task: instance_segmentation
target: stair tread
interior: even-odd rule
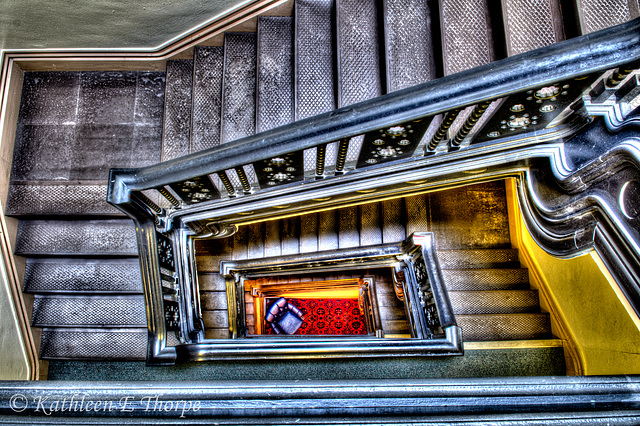
[[[441,26],[444,62],[444,71],[445,75],[453,74],[491,62],[495,59],[488,6],[486,0],[442,0],[441,5]]]
[[[429,5],[427,0],[387,0],[384,14],[385,44],[387,62],[386,66],[387,72],[386,80],[387,84],[387,92],[391,92],[428,81],[435,78],[435,62],[432,35],[431,20]]]
[[[221,143],[227,143],[255,133],[256,61],[256,33],[225,33],[224,52],[225,59],[222,96]]]
[[[529,289],[529,280],[528,269],[522,268],[505,268],[501,269],[446,269],[442,271],[445,284],[449,291],[454,291],[491,290],[524,289]]]
[[[193,60],[173,60],[167,61],[164,119],[162,137],[162,149],[161,160],[166,161],[189,154],[192,101],[193,69]]]
[[[334,110],[336,106],[334,92],[335,82],[333,52],[334,48],[332,24],[332,18],[333,0],[296,0],[295,5],[294,17],[295,33],[294,39],[295,47],[295,86],[296,90],[295,115],[296,120],[307,118],[322,113]]]
[[[338,107],[342,107],[379,96],[382,92],[379,60],[378,19],[376,2],[365,0],[336,0],[337,31],[338,85]]]
[[[638,16],[638,10],[633,7],[632,3],[626,2],[613,2],[607,3],[584,1],[576,1],[576,11],[579,16],[581,33],[586,34],[614,26],[625,22]],[[602,5],[606,3],[606,7],[593,7]]]
[[[145,304],[143,295],[120,295],[116,296],[76,295],[35,295],[34,300],[32,325],[39,327],[146,327],[146,321]]]
[[[61,259],[37,258],[28,258],[26,267],[24,282],[24,292],[29,293],[78,293],[89,292],[112,293],[142,293],[139,260],[135,258],[127,259],[85,259],[65,258]]]
[[[488,341],[542,339],[550,337],[551,332],[549,314],[543,313],[514,313],[510,314],[494,314],[472,315],[456,315],[457,324],[462,328],[464,341]]]
[[[494,290],[492,291],[449,291],[448,293],[455,315],[464,314],[496,314],[540,312],[538,293],[536,290]]]
[[[508,267],[513,267],[519,265],[519,253],[517,249],[494,249],[486,248],[484,249],[465,249],[443,250],[437,250],[437,255],[442,269],[488,269]]]
[[[107,220],[23,220],[19,221],[15,253],[19,255],[45,255],[52,256],[85,255],[116,256],[137,256],[137,243],[134,223],[128,219],[109,219]]]
[[[223,48],[219,46],[197,46],[194,51],[193,66],[194,70],[193,77],[192,98],[193,102],[192,114],[190,152],[196,152],[214,147],[220,144],[221,93],[222,89],[223,63]]]
[[[125,216],[122,212],[106,202],[107,183],[103,181],[61,182],[26,181],[16,181],[12,180],[10,186],[7,200],[6,215],[10,216],[67,215],[100,216]]]
[[[294,118],[292,27],[292,17],[262,17],[258,20],[257,59],[257,86],[256,109],[256,131],[261,132],[290,123]]]
[[[505,31],[507,35],[507,54],[512,56],[552,44],[564,40],[564,32],[559,0],[540,1],[536,0],[505,0],[502,4]]]
[[[225,308],[224,310],[210,310],[202,311],[202,319],[205,325],[205,329],[214,328],[229,328],[229,317],[228,312]]]
[[[146,350],[148,335],[147,329],[113,330],[98,330],[56,329],[43,329],[40,355],[40,359],[70,359],[79,360],[83,359],[95,361],[100,360],[146,360]]]
[[[382,94],[382,79],[380,63],[380,57],[377,2],[366,0],[336,0],[337,74],[337,107],[340,108],[373,98]],[[358,160],[363,139],[356,137],[350,140],[346,158],[347,165]]]

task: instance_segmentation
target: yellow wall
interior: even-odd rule
[[[561,318],[579,353],[584,374],[589,375],[622,374],[640,374],[640,320],[633,310],[595,251],[572,259],[558,259],[548,254],[535,243],[522,221],[519,209],[514,204],[514,216],[521,224],[516,224],[514,241],[523,254],[522,258],[528,258],[528,267],[534,270],[531,275],[536,276],[541,293],[545,293],[551,309]],[[513,191],[515,182],[511,182],[506,185]]]

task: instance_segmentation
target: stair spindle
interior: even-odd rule
[[[250,193],[251,191],[251,186],[247,176],[243,168],[241,167],[237,167],[239,168],[235,168],[235,170],[237,174],[242,186],[245,193]]]
[[[475,106],[472,113],[467,119],[462,127],[451,142],[452,148],[456,148],[460,146],[465,137],[468,135],[475,125],[486,111],[491,104],[491,101],[486,101],[486,102],[479,104]]]
[[[158,192],[162,195],[172,204],[177,207],[181,206],[180,205],[180,201],[175,197],[164,187],[159,187],[161,188],[157,188]]]
[[[322,145],[317,147],[316,160],[316,177],[318,178],[323,177],[325,164],[326,150],[326,145]]]
[[[217,174],[223,184],[229,195],[230,196],[234,196],[235,194],[235,190],[229,178],[228,177],[225,172],[218,172]]]
[[[427,152],[434,152],[438,145],[445,135],[447,131],[451,126],[461,111],[460,109],[456,109],[447,113],[443,119],[442,122],[427,147]]]
[[[342,139],[339,143],[337,158],[336,163],[336,174],[343,174],[349,145],[349,139]]]

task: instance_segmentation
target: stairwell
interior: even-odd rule
[[[57,377],[65,377],[66,361],[141,361],[146,351],[146,323],[133,223],[104,201],[109,167],[141,167],[178,157],[435,78],[563,39],[562,21],[546,4],[531,5],[535,16],[528,18],[510,8],[513,2],[504,2],[504,19],[490,11],[485,1],[386,0],[382,9],[374,1],[356,0],[321,1],[297,0],[291,16],[258,18],[257,33],[226,33],[223,46],[197,46],[192,59],[168,60],[166,72],[26,72],[25,76],[6,214],[20,219],[15,254],[27,258],[23,291],[34,296],[32,326],[41,331],[40,358],[58,363]],[[197,247],[199,282],[207,338],[228,338],[228,319],[224,281],[218,273],[219,260],[264,257],[400,241],[415,231],[434,231],[440,261],[458,322],[468,342],[549,340],[552,336],[549,315],[540,311],[537,292],[529,287],[527,270],[521,268],[517,251],[510,247],[504,182],[496,181],[397,199],[245,225],[231,239],[200,242]],[[536,358],[523,370],[507,370],[513,374],[557,374],[564,371],[561,345],[554,339],[538,365]],[[238,174],[231,174],[230,186],[214,175],[211,179],[222,194],[243,196],[247,185]],[[392,334],[403,334],[401,305],[386,304],[386,321]],[[307,152],[303,166],[307,177],[314,178],[316,152]],[[330,173],[336,166],[337,146],[327,147],[325,167]],[[549,32],[512,24],[515,18],[541,22]],[[248,185],[256,181],[255,170],[247,169]],[[358,152],[352,148],[346,161],[357,159]],[[452,128],[461,127],[465,112]],[[545,370],[536,370],[539,365],[552,366]],[[382,288],[392,285],[381,278]]]
[[[458,323],[462,328],[465,341],[489,341],[547,339],[551,337],[549,313],[541,313],[537,291],[530,289],[528,271],[520,267],[518,250],[510,248],[504,183],[497,181],[401,199],[271,221],[241,227],[232,240],[200,240],[196,246],[203,315],[207,338],[228,338],[228,322],[225,280],[219,273],[219,260],[241,260],[334,249],[402,241],[408,233],[420,230],[435,232],[439,258],[449,295]],[[272,277],[282,283],[318,279],[360,278],[371,273],[375,277],[384,330],[387,335],[406,335],[410,333],[403,305],[395,296],[390,270],[345,271],[328,274]],[[474,205],[473,196],[481,194],[483,201],[495,205],[490,211],[482,210],[480,204]],[[408,215],[407,206],[421,213]],[[353,223],[349,223],[348,217],[356,218]],[[248,325],[255,319],[247,318]],[[472,226],[463,226],[466,221]]]

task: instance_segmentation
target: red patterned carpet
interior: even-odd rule
[[[363,314],[359,308],[357,299],[306,299],[288,298],[289,303],[299,308],[303,313],[305,318],[302,325],[294,335],[362,335],[367,334],[365,320]],[[275,334],[269,325],[265,328],[266,334]]]

